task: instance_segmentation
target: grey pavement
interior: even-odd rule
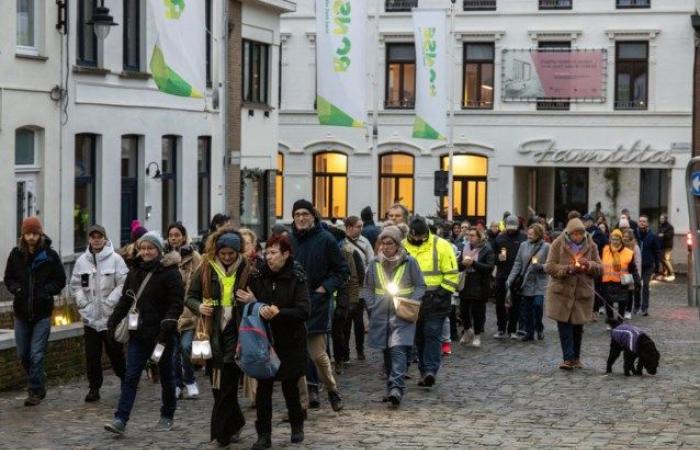
[[[604,374],[610,337],[602,320],[585,327],[582,353],[583,369],[568,373],[558,369],[561,353],[554,322],[546,320],[545,341],[530,343],[492,340],[495,329],[495,310],[489,306],[486,333],[480,350],[453,345],[453,354],[445,360],[436,387],[429,391],[416,387],[416,367],[412,364],[408,392],[399,410],[390,410],[382,403],[383,381],[379,378],[380,354],[369,351],[367,362],[352,361],[345,374],[338,378],[346,409],[335,414],[324,397],[320,410],[310,412],[303,446],[289,444],[289,426],[280,422],[285,409],[279,385],[274,396],[273,441],[274,448],[344,449],[443,448],[574,448],[578,449],[659,448],[700,448],[700,351],[700,325],[697,308],[686,307],[686,287],[682,280],[674,284],[653,284],[650,317],[635,316],[632,322],[650,333],[662,355],[658,376],[624,377],[620,357],[611,377]],[[49,388],[47,399],[37,408],[22,407],[23,391],[0,394],[0,448],[138,449],[143,448],[191,449],[208,447],[211,400],[208,381],[200,374],[201,399],[180,401],[172,432],[153,432],[158,416],[160,387],[142,380],[126,436],[119,439],[102,430],[103,424],[110,420],[119,395],[116,377],[108,374],[99,404],[83,404],[86,387],[84,380]],[[247,422],[240,445],[231,448],[249,448],[255,440],[254,413],[242,399]]]

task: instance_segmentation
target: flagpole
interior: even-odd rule
[[[450,24],[448,40],[448,61],[449,99],[448,146],[449,156],[448,179],[448,195],[447,220],[453,222],[454,189],[453,184],[454,175],[453,173],[454,151],[454,82],[453,78],[454,64],[454,47],[453,43],[454,27],[454,13],[456,0],[451,0],[450,9]]]

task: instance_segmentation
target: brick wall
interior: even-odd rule
[[[227,210],[236,226],[240,226],[241,181],[240,176],[241,128],[242,68],[242,3],[238,0],[229,0],[229,39],[227,45],[228,50],[227,73],[227,111],[226,154],[229,158],[236,155],[237,159],[231,159],[231,164],[228,165],[226,173],[226,200]]]

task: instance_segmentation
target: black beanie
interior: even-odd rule
[[[367,206],[361,210],[361,212],[360,216],[362,220],[366,222],[368,221],[372,221],[373,219],[373,214],[370,206]]]
[[[409,230],[411,234],[416,235],[427,235],[429,232],[429,228],[427,224],[423,218],[417,217],[412,219],[409,225]]]
[[[293,216],[295,212],[300,209],[305,209],[314,216],[314,207],[312,203],[307,200],[303,199],[301,199],[294,202],[292,210],[292,214]]]

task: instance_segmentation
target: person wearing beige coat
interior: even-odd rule
[[[595,293],[594,288],[594,278],[600,275],[602,268],[596,244],[585,230],[585,226],[579,218],[569,220],[565,231],[552,243],[544,269],[551,277],[546,293],[545,308],[546,315],[557,322],[563,358],[560,368],[566,370],[583,367],[580,361],[580,353],[583,330],[583,325],[591,321],[591,311],[593,307]]]

